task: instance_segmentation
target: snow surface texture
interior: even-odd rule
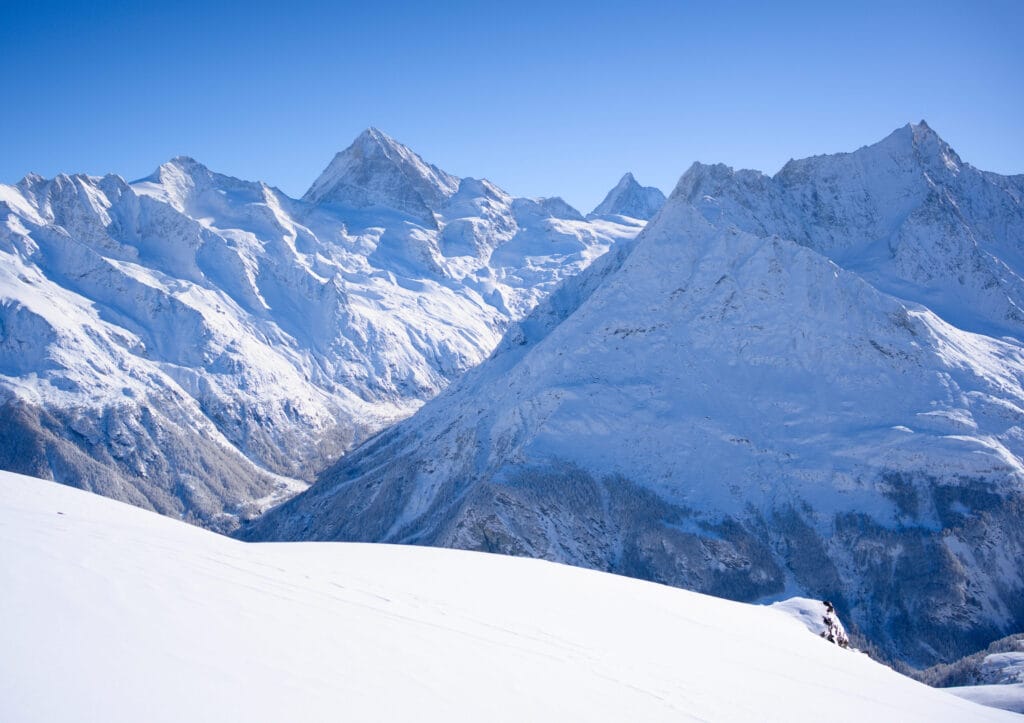
[[[0,188],[0,467],[50,478],[219,529],[229,529],[270,502],[288,496],[359,441],[413,410],[491,352],[510,322],[528,313],[561,279],[576,273],[620,239],[634,237],[645,221],[621,217],[586,221],[560,199],[514,199],[486,181],[451,177],[373,128],[336,157],[300,202],[266,185],[218,175],[190,158],[176,158],[132,185],[115,176],[26,177],[19,185]]]
[[[10,723],[104,721],[504,721],[988,721],[1015,720],[1016,716],[974,704],[906,678],[862,655],[828,644],[785,613],[621,577],[533,560],[429,548],[347,544],[246,544],[78,490],[0,472],[0,617],[5,621],[0,669],[0,719]]]
[[[845,623],[879,653],[919,667],[958,658],[1024,627],[1024,357],[1015,314],[1024,224],[1024,178],[997,176],[970,168],[924,124],[902,128],[884,141],[853,153],[791,162],[773,180],[757,173],[696,165],[683,176],[668,203],[633,243],[622,244],[563,286],[507,334],[494,355],[410,419],[384,432],[324,474],[316,485],[241,532],[247,539],[380,541],[440,545],[537,557],[635,576],[739,600],[773,600],[798,595],[832,601]],[[923,302],[935,288],[942,312],[955,306],[974,331],[958,328]]]

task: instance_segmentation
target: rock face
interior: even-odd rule
[[[0,467],[66,482],[221,530],[304,487],[315,473],[372,433],[410,413],[491,352],[510,322],[529,312],[560,280],[579,271],[618,240],[635,236],[643,220],[586,221],[559,199],[516,199],[486,181],[453,178],[373,128],[337,156],[300,202],[265,184],[226,177],[185,156],[171,160],[147,178],[130,184],[116,176],[30,177],[0,190]]]
[[[658,189],[654,187],[643,187],[639,184],[631,173],[626,173],[615,187],[609,192],[605,198],[592,212],[591,217],[610,216],[623,216],[648,220],[652,218],[661,208],[666,200],[664,194]]]
[[[842,648],[847,649],[851,647],[849,637],[844,626],[838,616],[834,606],[830,601],[811,600],[806,598],[796,597],[774,603],[772,607],[785,612],[805,625],[809,631],[830,642]]]
[[[832,601],[845,622],[882,654],[917,666],[958,658],[1024,625],[1024,352],[1017,329],[1022,203],[1021,180],[977,171],[963,162],[925,125],[904,127],[880,143],[849,154],[793,162],[775,177],[699,165],[689,169],[660,213],[634,242],[621,245],[559,289],[506,335],[497,352],[411,418],[380,434],[322,475],[316,485],[241,532],[248,539],[347,539],[442,545],[534,556],[626,574],[742,600],[771,600],[798,595]]]

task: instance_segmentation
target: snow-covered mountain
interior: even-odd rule
[[[1024,333],[1024,214],[1024,175],[1006,177],[981,171],[964,162],[924,121],[898,129],[879,143],[850,153],[791,161],[773,178],[754,171],[735,171],[724,166],[694,166],[676,189],[710,221],[734,226],[760,236],[778,235],[810,247],[860,276],[880,290],[908,301],[921,303],[960,328],[996,336],[1007,334],[1020,339]]]
[[[601,203],[593,211],[590,217],[613,216],[623,216],[648,220],[652,218],[663,206],[666,200],[664,195],[658,188],[641,186],[631,173],[626,173],[615,187],[609,192]]]
[[[425,162],[411,150],[397,143],[377,129],[370,128],[358,137],[350,147],[336,156],[303,197],[305,201],[316,204],[330,203],[345,208],[375,208],[399,210],[433,225],[435,211],[458,191],[460,180]]]
[[[295,490],[356,443],[416,408],[490,353],[511,321],[519,319],[564,278],[578,272],[618,240],[633,237],[645,222],[626,218],[587,220],[561,200],[512,198],[488,181],[451,177],[379,131],[370,129],[335,158],[301,201],[270,187],[217,174],[190,158],[174,158],[149,177],[130,184],[116,176],[31,176],[0,191],[0,467],[50,478],[220,529]]]
[[[314,487],[244,530],[247,539],[364,540],[440,545],[540,557],[640,577],[735,599],[768,600],[799,595],[832,601],[844,620],[879,652],[919,666],[957,658],[1024,626],[1024,348],[1016,327],[1024,220],[1022,180],[981,172],[964,163],[923,123],[853,153],[792,162],[775,177],[696,164],[683,176],[668,203],[633,243],[622,244],[557,291],[509,332],[491,358],[413,416],[366,443],[323,475]]]
[[[697,721],[1009,721],[1016,716],[970,703],[902,676],[862,655],[830,644],[779,609],[740,604],[654,584],[540,561],[428,548],[340,544],[249,545],[67,487],[0,472],[0,619],[5,621],[0,669],[0,719],[12,723],[83,721],[442,721]],[[796,608],[814,610],[805,600]]]

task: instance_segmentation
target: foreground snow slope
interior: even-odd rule
[[[623,217],[585,220],[560,199],[513,198],[485,180],[449,176],[384,134],[371,128],[335,158],[303,200],[291,199],[275,188],[218,174],[189,158],[174,158],[145,179],[130,184],[116,176],[29,176],[15,186],[0,185],[0,459],[0,467],[64,482],[220,530],[261,508],[260,498],[284,497],[300,487],[276,476],[306,480],[365,437],[410,413],[491,352],[510,321],[521,318],[562,279],[579,271],[620,239],[633,237],[645,222]]]
[[[0,473],[0,619],[5,620],[0,667],[0,719],[12,723],[73,721],[354,720],[880,720],[1011,720],[1010,715],[975,705],[905,678],[857,653],[842,650],[813,635],[788,614],[616,576],[534,560],[428,548],[332,543],[246,544],[84,492],[9,473]]]

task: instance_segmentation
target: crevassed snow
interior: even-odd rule
[[[995,721],[1016,719],[907,679],[859,654],[845,651],[813,635],[785,613],[606,574],[532,560],[428,548],[329,543],[245,544],[71,488],[0,472],[0,618],[4,621],[0,659],[0,719],[10,723],[81,721],[483,720],[806,721]]]

